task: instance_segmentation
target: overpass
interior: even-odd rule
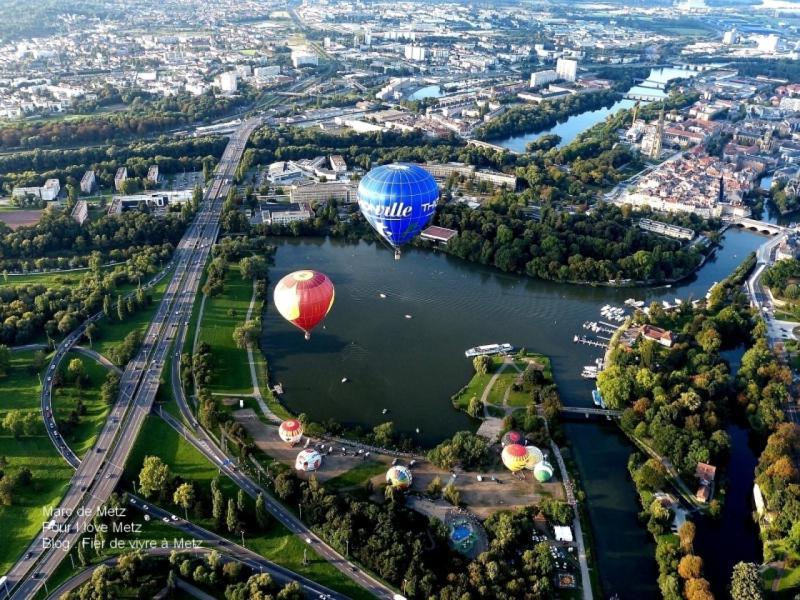
[[[510,152],[516,154],[507,148],[498,145],[492,144],[484,141],[473,139],[467,141],[467,145],[493,150],[499,152]]]
[[[588,407],[562,406],[559,410],[560,414],[577,415],[583,415],[587,417],[590,415],[599,416],[604,416],[614,418],[619,418],[623,411],[616,410]]]
[[[787,228],[777,224],[760,221],[747,217],[732,221],[731,224],[740,228],[744,228],[768,235],[777,235],[788,231]]]

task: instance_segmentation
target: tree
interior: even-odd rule
[[[254,280],[255,279],[264,279],[267,275],[268,267],[267,262],[262,256],[251,256],[240,259],[239,268],[242,278]]]
[[[89,342],[91,348],[94,340],[97,334],[98,328],[94,323],[90,323],[90,324],[86,326],[84,334]]]
[[[218,488],[212,488],[212,515],[219,527],[222,523],[224,508],[224,498],[221,490]]]
[[[437,498],[441,494],[442,490],[442,483],[441,479],[437,474],[431,481],[426,488],[426,493],[433,498]]]
[[[78,357],[71,359],[68,365],[67,371],[71,381],[75,383],[76,386],[81,387],[84,378],[86,374],[85,367],[82,360]]]
[[[454,506],[459,506],[460,502],[460,493],[457,489],[454,484],[451,483],[444,487],[442,495],[445,500]]]
[[[237,493],[236,507],[239,514],[244,514],[246,508],[245,499],[245,491],[240,487]]]
[[[261,331],[261,323],[259,319],[249,320],[236,327],[233,332],[233,339],[237,347],[241,349],[245,349],[256,342]]]
[[[156,492],[161,496],[165,493],[171,479],[171,475],[169,467],[158,456],[146,456],[143,462],[143,466],[139,475],[140,491],[145,498],[148,498]]]
[[[478,355],[473,360],[473,366],[477,374],[484,375],[488,373],[492,365],[492,361],[490,357],[485,355]]]
[[[255,506],[255,519],[258,526],[263,532],[269,526],[269,516],[266,510],[264,496],[260,491],[256,497]]]
[[[739,562],[733,567],[731,583],[731,596],[733,600],[762,600],[764,595],[762,590],[760,572],[759,566],[753,563]]]
[[[105,380],[101,386],[101,399],[107,404],[112,404],[118,396],[120,380],[119,376],[114,371],[109,371],[106,376]]]
[[[25,418],[21,411],[17,409],[13,409],[7,411],[2,421],[2,426],[15,438],[19,438],[25,430]]]
[[[226,518],[226,525],[229,533],[237,533],[239,528],[239,521],[234,500],[232,498],[228,500]]]
[[[122,295],[117,295],[117,315],[119,321],[124,321],[126,316],[126,307]]]
[[[195,504],[195,490],[193,484],[189,482],[185,482],[178,486],[173,494],[173,502],[184,509],[186,519],[188,520],[188,509]]]
[[[393,422],[389,421],[378,425],[373,428],[374,441],[377,446],[385,448],[392,445],[394,436]]]
[[[478,396],[473,396],[469,402],[467,411],[469,415],[475,418],[479,418],[483,412],[483,407],[481,401],[476,397]]]
[[[687,581],[684,588],[684,592],[687,600],[714,600],[714,597],[711,591],[709,582],[703,578],[694,578]]]
[[[107,317],[110,316],[111,312],[111,307],[112,305],[110,297],[107,293],[103,298],[103,312]]]
[[[680,527],[678,531],[681,550],[687,554],[691,552],[696,531],[696,527],[694,523],[687,520]]]
[[[8,346],[4,345],[0,345],[0,377],[6,377],[10,368],[11,362],[11,352]]]
[[[699,578],[702,573],[703,562],[701,557],[689,554],[682,557],[678,565],[678,574],[684,579],[692,579]]]

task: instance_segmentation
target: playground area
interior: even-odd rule
[[[445,524],[448,528],[449,542],[452,548],[471,559],[476,557],[489,548],[485,530],[473,515],[461,510],[454,509],[447,512],[445,519]]]

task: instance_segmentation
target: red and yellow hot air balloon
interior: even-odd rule
[[[279,437],[285,442],[293,446],[302,439],[304,429],[302,423],[296,419],[289,419],[282,422],[279,428]]]
[[[503,448],[501,456],[503,464],[512,472],[516,472],[526,467],[529,460],[528,453],[525,447],[519,444],[509,444]]]
[[[311,270],[302,270],[288,274],[279,281],[274,290],[274,302],[277,309],[286,320],[305,332],[305,338],[310,340],[310,331],[323,320],[328,313],[334,301],[335,292],[333,284],[327,276],[322,273]]]

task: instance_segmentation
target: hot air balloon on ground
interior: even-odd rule
[[[306,448],[297,455],[295,465],[295,469],[299,471],[314,471],[318,469],[322,461],[322,456],[315,450],[311,448]]]
[[[439,196],[438,185],[430,173],[418,165],[405,163],[396,163],[373,168],[360,182],[357,195],[360,209],[365,218],[377,233],[395,249],[395,258],[399,258],[399,247],[418,235],[429,223],[433,216]]]
[[[282,422],[279,428],[279,437],[285,442],[293,446],[302,439],[304,429],[302,423],[296,419],[290,419]]]
[[[274,303],[280,314],[288,321],[305,332],[305,338],[310,340],[310,332],[328,313],[334,301],[335,293],[333,284],[327,276],[322,273],[311,270],[302,270],[288,274],[279,281],[274,290]]]
[[[528,457],[527,463],[525,468],[529,470],[533,470],[537,464],[541,462],[544,458],[543,454],[541,450],[535,446],[525,446]]]
[[[503,435],[501,441],[501,445],[504,447],[511,444],[521,444],[523,441],[523,437],[521,433],[514,430],[510,430]]]
[[[398,465],[399,466],[393,466],[386,472],[386,480],[389,485],[395,489],[404,490],[408,489],[411,485],[413,478],[411,472],[407,467]]]
[[[526,467],[529,459],[527,451],[525,447],[519,444],[509,444],[503,448],[501,456],[503,464],[512,472],[517,472]]]
[[[549,462],[544,460],[537,464],[534,468],[534,477],[540,482],[544,482],[548,481],[552,478],[553,474],[553,468]]]

